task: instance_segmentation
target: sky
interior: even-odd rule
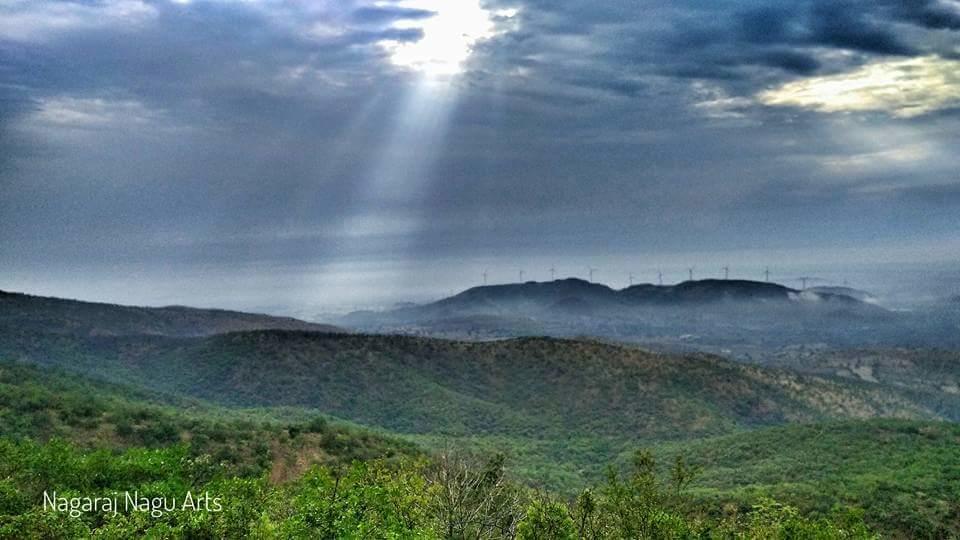
[[[536,0],[0,0],[0,289],[139,304],[193,304],[299,313],[315,306],[352,306],[431,298],[480,283],[485,270],[490,282],[542,279],[595,272],[597,280],[619,285],[664,278],[714,277],[727,265],[735,277],[759,279],[767,265],[782,283],[806,274],[865,286],[894,265],[931,265],[950,277],[936,285],[960,293],[955,264],[960,255],[960,2],[953,0],[698,0],[656,1]]]

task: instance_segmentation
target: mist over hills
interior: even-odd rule
[[[605,310],[610,314],[630,313],[631,308],[654,307],[700,307],[719,304],[756,303],[771,305],[781,304],[799,309],[813,307],[821,309],[825,306],[835,309],[861,310],[874,314],[881,314],[884,310],[863,305],[851,296],[823,291],[801,291],[773,283],[742,280],[709,280],[688,281],[673,285],[638,284],[617,291],[605,285],[574,278],[561,280],[474,287],[456,295],[425,306],[410,308],[393,312],[399,316],[441,316],[475,314],[528,314],[575,313],[579,309],[597,314]]]
[[[879,303],[878,298],[869,292],[846,286],[817,286],[806,289],[811,292],[832,294],[845,296],[868,303],[875,304]]]
[[[800,290],[773,283],[743,280],[699,280],[664,286],[640,284],[618,290],[576,278],[546,282],[532,282],[476,287],[433,303],[380,312],[356,312],[334,320],[338,324],[367,332],[412,334],[460,339],[492,339],[517,336],[546,335],[558,337],[595,336],[672,351],[696,350],[719,353],[753,361],[757,351],[816,343],[838,348],[908,346],[935,347],[960,347],[960,311],[941,306],[908,312],[886,310],[868,293],[847,287],[823,287]]]
[[[651,310],[660,311],[699,309],[718,312],[745,307],[789,310],[795,313],[814,312],[820,315],[840,312],[865,316],[882,317],[887,310],[861,302],[851,296],[832,292],[801,291],[777,284],[743,280],[709,280],[689,281],[674,285],[637,284],[617,291],[606,285],[574,278],[545,282],[531,282],[476,287],[430,304],[400,308],[384,312],[357,312],[342,318],[348,324],[363,324],[367,321],[406,321],[478,316],[525,317],[547,320],[572,316],[607,317],[627,317],[643,315]]]

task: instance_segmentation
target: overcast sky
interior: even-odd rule
[[[476,283],[485,267],[501,282],[525,276],[544,280],[550,264],[576,275],[595,263],[612,284],[666,264],[680,277],[686,266],[735,265],[744,277],[758,278],[761,266],[953,261],[960,251],[960,3],[954,0],[679,0],[675,1],[519,0],[416,0],[74,1],[0,0],[0,288],[138,303],[196,303],[246,307],[308,301],[316,304],[435,294]]]

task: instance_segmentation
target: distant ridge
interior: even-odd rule
[[[707,304],[757,302],[768,304],[830,304],[854,308],[859,307],[872,308],[854,297],[826,291],[802,291],[774,283],[743,280],[726,280],[712,279],[688,281],[673,285],[640,284],[617,290],[605,285],[574,278],[560,280],[477,286],[431,304],[397,310],[393,312],[402,315],[422,314],[436,316],[447,316],[455,314],[496,314],[542,312],[555,312],[559,314],[586,314],[648,306],[688,307]]]
[[[355,312],[338,319],[339,324],[366,332],[423,335],[456,339],[481,340],[533,335],[563,337],[591,336],[663,346],[672,350],[690,350],[690,346],[711,347],[720,343],[728,350],[732,345],[825,342],[836,344],[879,344],[885,339],[894,340],[915,335],[914,330],[897,328],[897,315],[873,303],[863,302],[850,296],[826,291],[799,290],[779,284],[758,281],[709,279],[687,281],[670,285],[637,284],[618,290],[606,285],[573,278],[550,281],[478,286],[432,303],[379,312]]]
[[[28,295],[0,290],[0,328],[11,328],[23,332],[29,331],[81,335],[158,335],[178,337],[205,336],[236,331],[263,330],[300,330],[333,333],[341,333],[347,331],[335,326],[311,323],[288,317],[278,317],[218,309],[207,309],[179,306],[157,307],[139,307]]]

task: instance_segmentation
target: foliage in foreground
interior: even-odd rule
[[[659,479],[651,453],[637,453],[632,470],[624,475],[611,470],[606,481],[583,492],[575,500],[566,501],[510,483],[504,478],[502,458],[479,464],[445,454],[433,461],[419,460],[398,464],[380,461],[360,462],[337,468],[315,466],[294,482],[273,486],[266,477],[229,477],[209,459],[191,457],[185,445],[159,449],[129,449],[121,453],[83,450],[59,440],[46,443],[0,440],[0,538],[149,537],[229,538],[589,538],[874,538],[856,513],[834,514],[830,519],[808,520],[789,507],[762,499],[747,514],[730,513],[714,518],[692,512],[683,491],[693,471],[681,461],[675,462],[668,480]],[[63,512],[43,508],[43,490],[56,489],[58,497],[120,497],[119,512]],[[123,492],[136,490],[139,497],[177,500],[176,508],[155,514],[123,508]],[[181,507],[186,493],[219,497],[220,512]]]

